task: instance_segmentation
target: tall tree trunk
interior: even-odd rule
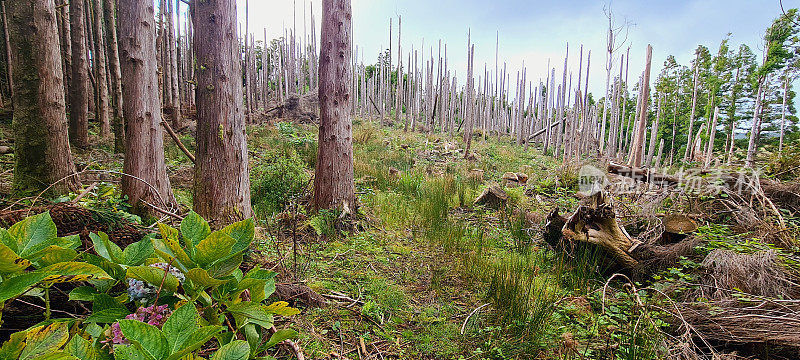
[[[785,131],[786,109],[787,97],[788,91],[788,87],[790,80],[787,76],[784,80],[783,96],[782,105],[782,109],[780,126],[779,147],[779,152],[782,152],[783,148],[784,139]]]
[[[172,110],[172,121],[174,129],[181,129],[183,125],[181,110],[180,95],[180,90],[178,80],[177,49],[177,43],[174,24],[174,12],[172,6],[172,0],[167,0],[168,9],[167,14],[167,32],[166,39],[168,42],[168,46],[165,50],[169,52],[169,64],[167,64],[169,69],[168,73],[170,77],[169,83],[171,87],[170,98],[166,99],[169,103]],[[177,2],[181,0],[174,0]]]
[[[109,56],[109,62],[111,82],[113,89],[113,103],[114,101],[113,114],[114,148],[115,153],[124,153],[125,131],[123,111],[123,102],[121,72],[116,23],[116,0],[104,0],[105,4],[104,8],[105,16],[106,28],[108,32],[107,41],[107,52]]]
[[[6,8],[4,0],[0,2],[0,7],[2,7],[2,17],[4,33],[5,46],[6,56],[6,73],[8,82],[9,92],[12,98],[13,96],[13,77],[12,73],[13,71],[11,63],[13,62],[11,50],[10,36],[10,32]]]
[[[86,39],[86,32],[84,20],[84,0],[72,0],[69,2],[70,10],[72,61],[71,72],[71,88],[69,89],[70,101],[69,139],[76,146],[80,148],[85,148],[89,146],[88,135],[88,113],[89,103],[88,74],[87,55],[85,37]]]
[[[352,138],[352,120],[348,107],[351,91],[348,83],[351,76],[351,56],[352,16],[350,0],[323,0],[323,9],[320,44],[319,75],[319,94],[321,119],[319,133],[319,147],[314,186],[313,206],[317,209],[346,208],[353,210],[355,206],[353,155]]]
[[[97,88],[96,93],[96,105],[95,116],[100,125],[100,134],[101,138],[105,139],[111,135],[110,111],[109,105],[108,74],[106,64],[106,56],[104,35],[105,35],[103,16],[104,16],[103,7],[103,0],[94,0],[94,27],[95,33],[94,50],[95,68]]]
[[[68,143],[63,78],[54,0],[32,0],[27,1],[13,1],[9,3],[10,12],[9,33],[14,84],[13,99],[14,110],[12,126],[14,135],[15,164],[13,185],[15,189],[24,192],[40,190],[59,181],[51,190],[56,193],[64,193],[79,188],[78,176],[68,176],[76,172]]]
[[[158,88],[157,60],[155,49],[155,23],[154,6],[152,0],[119,0],[119,8],[126,10],[119,12],[120,59],[123,83],[124,116],[126,124],[126,155],[122,170],[129,175],[122,178],[122,190],[134,207],[134,211],[140,214],[153,214],[152,210],[147,207],[147,203],[157,206],[164,210],[170,210],[175,204],[165,166],[162,129],[161,125],[162,117]]]
[[[758,136],[760,129],[761,118],[760,115],[762,105],[764,89],[766,80],[764,77],[759,79],[758,85],[758,91],[756,101],[753,112],[753,116],[751,130],[748,145],[747,155],[746,156],[745,167],[752,169],[754,167]]]
[[[686,150],[684,156],[684,161],[686,162],[690,161],[693,156],[692,153],[694,146],[692,137],[695,115],[697,100],[697,95],[699,76],[699,50],[696,54],[695,64],[694,65],[693,86],[692,105],[691,109],[689,126],[688,130]]]
[[[237,37],[236,0],[208,0],[201,2],[192,2],[192,20],[196,27],[193,40],[198,63],[197,78],[197,159],[194,184],[194,210],[219,226],[253,216],[250,200],[250,186],[243,106],[243,90],[241,76],[240,51]]]
[[[647,125],[649,98],[649,85],[652,57],[652,46],[648,45],[645,66],[645,71],[642,80],[642,85],[640,89],[641,95],[641,103],[639,107],[639,116],[636,136],[633,143],[632,154],[630,161],[630,165],[634,167],[639,167],[642,165],[642,161],[645,137],[645,132]]]

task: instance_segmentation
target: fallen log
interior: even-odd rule
[[[658,173],[654,172],[647,168],[642,168],[632,167],[612,162],[610,162],[607,168],[608,172],[614,174],[630,178],[637,181],[645,182],[665,186],[674,185],[680,183],[680,179],[678,177],[666,174]]]

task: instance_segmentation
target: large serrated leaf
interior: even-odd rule
[[[67,344],[64,350],[71,355],[77,358],[88,360],[93,360],[96,356],[94,348],[89,341],[85,339],[80,336],[73,336],[71,340]]]
[[[173,275],[160,268],[151,266],[136,266],[127,268],[127,277],[144,281],[158,288],[163,283],[163,288],[161,289],[171,292],[176,292],[179,285],[179,280]]]
[[[114,356],[116,360],[157,360],[150,354],[138,343],[136,343],[129,345],[119,345],[114,347]]]
[[[34,286],[38,284],[47,277],[48,274],[39,272],[31,272],[33,273],[28,273],[4,280],[5,281],[0,282],[0,303],[1,303],[21,295]]]
[[[215,287],[228,282],[230,280],[222,280],[211,277],[209,273],[205,269],[199,268],[195,268],[190,270],[186,273],[186,278],[192,281],[192,283],[203,288]]]
[[[180,350],[171,354],[166,360],[178,360],[183,358],[204,345],[212,338],[221,332],[225,328],[221,326],[206,326],[195,331],[179,346]]]
[[[266,306],[258,303],[248,302],[241,302],[243,303],[234,304],[227,307],[227,311],[233,314],[237,318],[237,327],[241,327],[247,323],[253,323],[261,326],[265,328],[269,328],[273,326],[273,316],[271,312],[267,310]]]
[[[47,277],[42,282],[49,283],[55,283],[76,282],[99,279],[105,279],[109,280],[113,278],[100,268],[85,262],[61,262],[46,267],[38,271],[47,274]]]
[[[24,258],[54,243],[57,239],[57,230],[49,212],[31,216],[19,222],[8,229],[9,234],[16,240],[16,248],[9,246],[19,255]]]
[[[90,323],[113,323],[119,320],[124,318],[131,313],[129,310],[122,308],[110,308],[94,312],[87,318],[86,318],[85,322]]]
[[[79,360],[78,358],[68,353],[61,351],[57,351],[41,355],[32,360]],[[90,356],[89,358],[81,358],[84,360],[93,360]]]
[[[215,278],[223,278],[233,274],[239,269],[239,267],[243,261],[243,253],[237,253],[227,258],[212,265],[209,271],[210,275]]]
[[[276,332],[271,336],[269,341],[265,345],[258,350],[262,351],[268,349],[287,339],[293,339],[298,337],[297,331],[289,329],[283,329]]]
[[[211,231],[209,224],[198,214],[191,210],[190,212],[182,221],[180,225],[180,231],[184,239],[184,243],[188,249],[192,249],[204,239],[210,235]]]
[[[25,347],[20,354],[19,360],[30,360],[47,353],[57,350],[67,342],[69,338],[69,333],[67,324],[63,322],[58,322],[45,326],[41,326],[28,330]]]
[[[251,218],[228,225],[221,231],[236,240],[236,242],[231,251],[233,253],[241,252],[248,249],[254,238],[255,234],[255,225],[253,219]]]
[[[250,349],[249,345],[246,341],[240,340],[236,340],[226,345],[221,347],[213,356],[212,360],[244,360],[249,358],[250,353]]]
[[[205,268],[212,264],[225,259],[231,254],[231,250],[237,241],[232,237],[220,231],[215,231],[195,246],[195,260],[198,266]]]
[[[90,233],[89,236],[93,244],[96,253],[102,257],[114,263],[123,263],[123,252],[121,248],[109,240],[108,235],[102,232]]]
[[[161,330],[156,327],[137,320],[120,320],[119,322],[121,331],[125,337],[135,344],[139,344],[143,349],[155,359],[164,359],[169,353],[169,349],[168,342]]]
[[[174,353],[178,351],[180,345],[190,337],[193,332],[199,329],[198,320],[198,313],[193,303],[187,303],[175,310],[166,321],[163,326],[162,330],[169,343],[170,352]]]
[[[29,259],[33,260],[37,268],[43,268],[57,263],[73,261],[79,254],[73,249],[52,245],[50,245],[41,251],[29,256]]]
[[[19,272],[28,268],[31,264],[29,260],[21,258],[9,247],[3,243],[0,243],[0,274],[4,274],[13,273]]]
[[[125,265],[130,266],[137,266],[142,264],[150,257],[154,255],[154,247],[151,239],[146,238],[135,243],[129,245],[122,251],[122,258]]]

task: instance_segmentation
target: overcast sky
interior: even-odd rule
[[[726,33],[732,33],[732,46],[744,43],[751,45],[756,53],[760,53],[760,39],[765,29],[781,12],[778,0],[617,0],[613,1],[593,0],[529,1],[517,0],[352,0],[354,41],[366,63],[375,63],[379,50],[388,48],[390,18],[394,19],[394,46],[396,50],[397,17],[402,15],[402,44],[404,53],[414,46],[418,51],[424,40],[426,57],[430,57],[431,45],[435,55],[440,38],[447,46],[450,69],[458,72],[461,85],[466,71],[467,33],[470,28],[475,49],[476,77],[483,74],[483,63],[493,71],[495,64],[495,41],[498,31],[500,67],[507,61],[512,83],[523,63],[528,69],[528,79],[535,81],[546,75],[549,58],[560,76],[567,42],[570,47],[570,65],[577,79],[578,49],[583,44],[585,53],[592,50],[590,89],[598,97],[603,91],[605,76],[605,42],[607,23],[603,10],[611,4],[617,23],[631,23],[627,44],[631,46],[631,76],[633,80],[643,70],[646,45],[652,43],[654,74],[658,71],[668,55],[673,53],[682,64],[688,64],[698,43],[709,46],[714,53]],[[250,14],[250,31],[262,39],[264,27],[269,38],[281,37],[284,28],[296,24],[298,35],[303,35],[304,19],[310,18],[312,0],[249,0]],[[318,33],[321,16],[321,0],[315,0],[313,4]],[[244,21],[245,0],[237,0],[240,22]],[[799,7],[800,0],[784,0],[784,7]],[[310,20],[305,20],[306,27],[310,32]]]

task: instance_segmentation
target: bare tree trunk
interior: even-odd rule
[[[785,130],[786,108],[789,80],[788,75],[784,81],[783,97],[782,108],[781,122],[779,142],[779,147],[778,152],[782,152],[784,140]]]
[[[40,191],[49,185],[58,182],[51,190],[56,193],[63,193],[79,188],[79,179],[74,174],[75,170],[68,142],[62,68],[59,46],[59,39],[54,0],[10,1],[10,13],[9,33],[14,84],[13,99],[14,110],[12,126],[15,140],[14,148],[15,160],[13,185],[15,189],[24,192]]]
[[[760,114],[762,106],[763,94],[766,80],[763,77],[759,79],[758,85],[758,91],[756,101],[753,112],[753,116],[751,130],[745,164],[745,167],[749,168],[753,168],[754,166],[758,135],[760,131],[760,125],[761,119]]]
[[[648,45],[645,66],[645,70],[640,91],[642,94],[641,99],[641,103],[639,107],[639,115],[637,132],[631,153],[632,155],[630,161],[631,166],[636,167],[640,167],[642,164],[642,159],[646,126],[647,126],[648,109],[649,101],[649,85],[652,57],[652,46]]]
[[[108,32],[107,41],[107,52],[109,56],[109,61],[111,82],[113,89],[113,115],[114,149],[115,153],[123,153],[125,148],[125,131],[123,109],[122,83],[117,33],[116,18],[116,0],[104,0],[105,4],[104,8],[106,28]]]
[[[339,208],[352,211],[357,206],[354,191],[354,181],[352,135],[352,121],[348,108],[348,100],[351,96],[348,82],[351,77],[351,59],[352,13],[350,0],[323,0],[323,9],[320,44],[319,75],[320,124],[319,135],[319,148],[314,185],[314,193],[313,204],[316,209],[326,209]]]
[[[148,203],[168,211],[176,205],[166,171],[163,145],[161,104],[159,98],[157,63],[155,44],[155,19],[153,0],[119,0],[119,8],[126,10],[119,12],[120,59],[123,84],[124,113],[126,125],[126,153],[123,169],[124,173],[130,175],[122,177],[122,190],[134,207],[135,212],[141,214],[154,214],[147,206]]]
[[[169,62],[167,65],[168,69],[167,73],[169,77],[168,85],[172,87],[169,92],[170,97],[164,100],[169,103],[172,110],[172,118],[173,128],[177,130],[183,128],[181,111],[180,94],[177,71],[177,47],[174,23],[174,14],[172,8],[172,0],[167,0],[167,13],[166,34],[167,48],[164,50],[168,52],[168,58]]]
[[[693,141],[692,137],[695,115],[697,99],[697,92],[699,76],[699,52],[697,52],[695,62],[695,67],[693,83],[693,87],[692,106],[691,110],[689,126],[687,138],[687,144],[686,151],[684,155],[684,162],[689,161],[692,157],[693,145]]]
[[[194,211],[214,222],[217,227],[253,216],[250,200],[250,186],[243,106],[243,93],[239,44],[237,39],[236,0],[212,0],[202,2],[192,2],[192,20],[196,27],[193,41],[198,63],[203,65],[197,69],[197,163],[195,168],[194,197]]]
[[[704,167],[707,168],[709,167],[713,156],[713,151],[716,133],[717,123],[718,125],[719,108],[715,106],[714,110],[713,121],[709,130],[709,142],[707,148],[705,159]]]
[[[94,47],[95,69],[97,83],[95,116],[100,125],[100,136],[104,139],[111,135],[108,82],[108,74],[106,66],[106,57],[104,37],[103,20],[103,0],[94,0],[94,20],[95,36]]]
[[[4,33],[4,38],[6,46],[5,48],[6,54],[7,76],[10,96],[13,98],[13,90],[14,86],[13,81],[13,77],[12,73],[13,71],[11,63],[13,62],[11,50],[10,35],[9,24],[7,18],[7,13],[5,5],[5,0],[0,1],[0,5],[2,8],[2,17]]]
[[[84,24],[84,0],[71,0],[69,4],[70,8],[71,38],[72,55],[71,86],[69,90],[70,102],[69,139],[76,146],[80,148],[85,148],[89,146],[88,135],[88,117],[89,99],[87,53],[85,40],[86,34],[86,30]]]

